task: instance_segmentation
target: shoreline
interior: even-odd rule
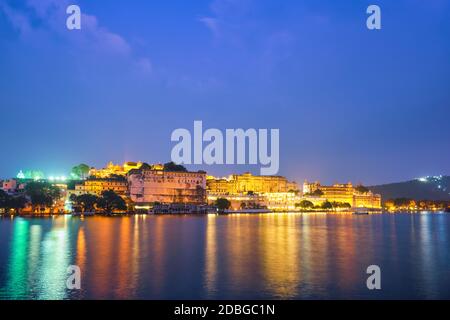
[[[101,214],[103,213],[89,214],[57,213],[51,214],[8,214],[10,215],[0,214],[0,218],[12,218],[16,217],[31,218],[48,218],[69,216],[74,217],[115,217],[138,216],[197,216],[218,215],[222,216],[233,215],[248,215],[281,214],[338,214],[361,215],[384,214],[411,214],[434,213],[442,214],[443,213],[450,213],[443,210],[402,210],[394,211],[382,210],[359,212],[354,210],[346,211],[326,211],[322,210],[306,211],[294,211],[290,210],[284,211],[266,211],[262,212],[256,211],[232,211],[220,213],[219,212],[199,213],[139,213],[135,212],[121,213]]]

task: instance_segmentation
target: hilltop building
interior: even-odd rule
[[[134,169],[138,169],[142,166],[143,162],[126,162],[122,165],[114,164],[113,162],[109,162],[105,168],[99,169],[93,168],[89,171],[89,175],[98,178],[108,178],[115,175],[118,176],[126,176],[128,172]]]

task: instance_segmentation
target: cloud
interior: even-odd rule
[[[213,0],[209,6],[209,14],[203,16],[198,20],[202,23],[212,32],[215,43],[237,49],[245,52],[248,56],[251,64],[256,64],[256,69],[269,71],[287,59],[291,57],[295,48],[296,40],[295,32],[286,27],[284,23],[274,23],[274,19],[271,15],[273,9],[270,2],[262,0],[258,1],[250,0]]]
[[[96,16],[87,14],[83,12],[83,8],[81,8],[81,30],[73,31],[69,31],[66,27],[66,20],[68,16],[66,12],[67,7],[74,3],[67,0],[30,0],[14,1],[0,0],[0,10],[3,11],[13,27],[18,31],[21,37],[25,40],[29,39],[38,34],[44,32],[58,35],[71,42],[87,48],[94,48],[104,54],[113,54],[128,57],[133,63],[142,67],[141,70],[147,73],[152,70],[150,60],[146,57],[140,57],[136,55],[131,45],[124,37],[117,33],[111,31],[107,28],[100,25]]]
[[[31,31],[31,27],[29,21],[29,19],[24,15],[8,6],[4,1],[0,1],[0,10],[4,12],[4,13],[11,23],[14,28],[18,30],[21,34],[26,34],[30,32]]]
[[[217,18],[207,17],[200,17],[199,20],[201,22],[212,32],[215,37],[218,37],[219,35],[219,27],[218,23],[219,23]]]
[[[245,18],[249,13],[253,5],[253,0],[213,0],[210,5],[210,14],[205,16],[201,16],[198,20],[206,26],[212,33],[214,37],[218,37],[225,33],[230,33],[231,29],[239,29],[245,21]]]
[[[149,59],[145,58],[140,58],[137,62],[137,66],[139,69],[145,73],[151,73],[153,69],[152,63],[151,63]]]

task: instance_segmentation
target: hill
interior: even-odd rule
[[[418,200],[441,200],[450,201],[450,176],[430,176],[409,181],[373,186],[368,187],[372,192],[381,194],[383,200],[398,198],[408,198]]]

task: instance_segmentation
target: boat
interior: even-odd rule
[[[79,217],[82,216],[93,216],[96,214],[93,212],[83,212],[85,213],[79,212],[72,212],[72,214],[70,215]]]
[[[203,205],[195,205],[179,203],[175,203],[173,204],[160,204],[154,205],[154,207],[150,210],[149,211],[150,214],[207,214],[208,212],[208,207]]]
[[[365,211],[356,211],[352,213],[355,215],[369,215],[369,212]]]

